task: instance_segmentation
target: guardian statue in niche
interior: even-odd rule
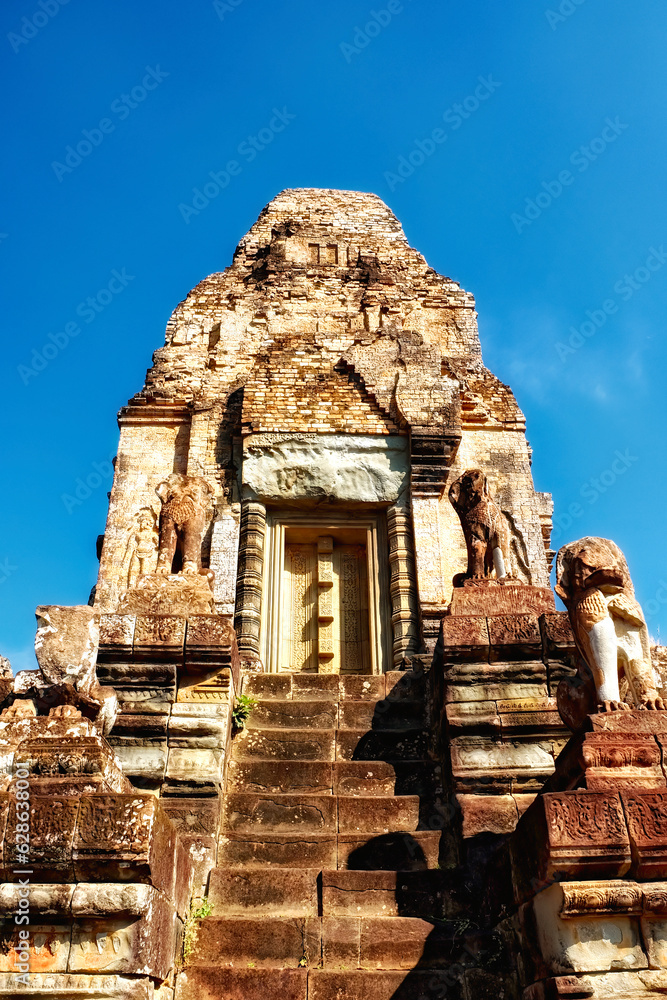
[[[666,706],[657,689],[651,659],[649,635],[641,607],[636,600],[627,562],[618,546],[612,541],[596,537],[586,537],[560,548],[557,558],[555,590],[567,608],[576,644],[586,666],[580,668],[580,682],[562,681],[557,692],[559,712],[569,728],[578,728],[586,714],[598,711],[624,710],[632,707],[664,710]]]
[[[201,542],[212,494],[211,488],[203,478],[172,473],[156,487],[156,492],[162,502],[159,524],[157,574],[167,576],[171,574],[175,556],[179,554],[182,574],[193,575],[201,573]]]
[[[468,561],[465,579],[479,580],[489,578],[495,569],[496,579],[507,579],[510,566],[510,534],[505,516],[489,492],[487,480],[482,471],[477,468],[464,472],[449,488],[449,498],[460,519],[467,547]]]

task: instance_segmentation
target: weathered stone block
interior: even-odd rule
[[[319,794],[332,792],[332,766],[331,762],[310,761],[243,760],[231,759],[228,764],[226,788],[228,792],[241,791],[264,793],[284,793],[288,794],[305,793]]]
[[[309,869],[281,869],[261,870],[230,868],[215,868],[210,875],[208,897],[216,915],[266,915],[279,913],[284,916],[304,916],[317,917],[318,909],[317,886],[317,871]]]
[[[250,963],[259,968],[281,969],[286,968],[299,969],[300,963],[309,965],[320,960],[320,935],[319,920],[300,917],[289,918],[273,916],[268,934],[266,921],[229,916],[221,917],[211,916],[201,921],[198,928],[197,941],[189,963],[193,968],[198,965],[207,966],[213,964],[246,966]]]
[[[337,842],[335,834],[321,834],[305,833],[301,836],[277,834],[266,834],[256,837],[245,834],[232,834],[221,836],[219,843],[218,864],[236,866],[298,868],[329,868],[336,867],[337,859]]]
[[[353,834],[340,833],[338,837],[338,860],[337,867],[341,869],[367,870],[420,871],[437,868],[439,864],[439,852],[441,835],[439,831],[394,832],[373,837],[370,843],[367,836],[363,837]],[[323,865],[323,867],[335,867],[332,865]]]
[[[396,784],[396,766],[383,761],[343,761],[337,760],[333,765],[334,794],[347,796],[356,795],[366,796],[373,795],[390,795],[394,793]]]
[[[16,977],[18,972],[30,970],[31,978],[34,973],[61,973],[67,971],[71,945],[71,926],[66,922],[49,923],[39,917],[32,919],[29,928],[29,937],[27,941],[20,939],[20,929],[14,922],[13,915],[1,920],[0,939],[0,973],[10,974],[14,981],[17,995],[19,989]],[[24,961],[26,948],[29,961]]]
[[[382,834],[397,829],[405,831],[416,830],[419,819],[419,800],[417,796],[402,795],[393,797],[363,796],[352,797],[340,796],[338,800],[338,827],[341,833],[369,833]]]
[[[413,729],[408,730],[382,731],[336,730],[336,760],[374,760],[415,760],[428,758],[430,741],[428,733]]]
[[[289,700],[283,701],[267,700],[258,702],[252,710],[246,725],[248,729],[277,728],[302,729],[335,729],[337,724],[337,705],[331,701],[297,701]]]
[[[253,730],[245,730],[235,737],[232,749],[234,760],[250,760],[257,759],[330,761],[334,760],[334,750],[335,738],[333,730],[294,730],[264,730],[260,732]]]
[[[568,878],[618,877],[629,871],[631,863],[630,842],[619,795],[609,792],[574,791],[561,793],[546,793],[539,796],[521,819],[510,843],[513,876],[517,901],[529,898],[552,881]]]
[[[353,917],[324,916],[322,920],[322,960],[324,968],[358,968],[360,963],[360,918]]]
[[[137,614],[134,638],[134,647],[135,651],[143,650],[149,652],[158,649],[163,653],[180,654],[184,646],[185,638],[186,618],[164,615],[153,615]]]
[[[155,798],[149,795],[132,794],[128,795],[91,795],[81,797],[72,855],[77,879],[83,881],[110,881],[147,880],[158,889],[162,889],[168,897],[173,897],[175,885],[175,872],[176,832]]]
[[[95,975],[63,973],[44,973],[35,971],[31,972],[29,989],[21,992],[32,1000],[41,1000],[46,997],[56,1000],[68,1000],[80,996],[102,1000],[154,1000],[153,982],[147,977],[135,977],[105,974]],[[0,997],[16,999],[16,973],[0,973]]]
[[[226,829],[237,833],[246,832],[258,834],[262,832],[295,834],[301,831],[319,833],[336,830],[336,801],[332,795],[319,795],[295,796],[283,794],[273,795],[260,795],[244,793],[233,793],[226,796],[225,805]]]
[[[667,791],[623,791],[621,795],[632,851],[632,871],[635,877],[643,879],[667,879]]]
[[[488,660],[490,643],[489,633],[485,616],[465,616],[457,617],[450,616],[443,618],[438,642],[443,648],[443,655],[446,662],[450,660],[463,661],[481,661]]]
[[[162,808],[179,834],[212,835],[217,835],[220,819],[220,802],[217,797],[213,798],[164,797],[160,800]]]
[[[432,923],[412,917],[395,917],[367,916],[360,919],[360,967],[364,969],[413,969],[417,964],[426,965],[425,955],[428,939],[437,936]],[[430,965],[434,959],[429,954]],[[446,960],[443,948],[443,960]]]
[[[224,761],[224,751],[220,749],[206,749],[200,750],[169,748],[165,778],[172,783],[182,783],[194,788],[198,786],[219,785],[222,779],[222,773]]]
[[[29,803],[29,834],[20,833],[17,829],[17,809],[11,808],[8,815],[4,844],[4,862],[8,869],[26,867],[33,868],[38,881],[72,881],[74,877],[72,851],[79,812],[79,798],[67,796],[56,797],[31,795]],[[26,851],[21,849],[28,844]]]
[[[456,798],[462,814],[462,830],[464,838],[474,837],[482,833],[491,833],[503,835],[513,832],[516,827],[519,816],[516,803],[513,797],[509,794],[487,795],[476,795],[459,793]]]
[[[112,972],[150,976],[160,980],[165,979],[174,963],[178,929],[175,906],[161,893],[148,885],[116,886],[78,885],[71,902],[75,919],[72,928],[72,941],[68,971],[93,973]]]
[[[541,638],[537,616],[528,615],[507,615],[489,616],[487,620],[489,633],[490,653],[490,660],[523,659],[537,659],[541,651]]]
[[[613,970],[647,968],[648,962],[644,952],[637,918],[618,913],[612,915],[595,913],[573,916],[563,919],[561,912],[567,904],[568,884],[551,886],[536,895],[531,904],[536,938],[529,935],[526,942],[533,945],[535,962],[541,976],[588,972],[603,972]],[[585,892],[585,885],[580,889]]]
[[[113,647],[127,647],[132,648],[136,621],[136,616],[132,615],[102,614],[99,621],[99,640],[100,650],[111,654]]]
[[[272,995],[279,996],[283,1000],[306,1000],[307,982],[307,973],[305,969],[250,969],[232,968],[222,969],[216,966],[189,968],[178,975],[176,987],[175,1000],[220,1000],[221,991],[226,1000],[265,1000]]]

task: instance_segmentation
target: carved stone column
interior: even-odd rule
[[[387,524],[389,548],[390,582],[390,593],[392,613],[393,639],[393,657],[395,665],[399,665],[403,658],[419,650],[419,614],[415,575],[415,569],[409,508],[402,504],[394,504],[387,509]]]
[[[266,508],[263,504],[254,500],[245,499],[242,504],[239,552],[239,562],[235,624],[239,651],[256,657],[260,656],[260,631],[263,581],[264,547],[266,528]]]

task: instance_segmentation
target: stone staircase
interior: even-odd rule
[[[467,995],[451,971],[452,941],[443,930],[452,905],[438,861],[443,819],[439,768],[430,756],[427,677],[406,670],[381,676],[284,674],[246,676],[243,692],[258,699],[245,730],[234,737],[228,769],[217,867],[211,872],[208,895],[214,913],[201,921],[187,968],[178,975],[177,1000],[262,1000],[271,995],[286,1000],[378,1000],[424,996],[439,998]]]

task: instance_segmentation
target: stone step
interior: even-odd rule
[[[440,920],[453,917],[459,912],[449,888],[450,874],[441,870],[404,872],[386,871],[324,870],[321,874],[323,916],[409,916]]]
[[[336,729],[338,720],[338,703],[332,700],[324,701],[299,701],[278,699],[257,701],[245,725],[249,729]]]
[[[222,969],[211,965],[188,968],[178,974],[174,1000],[219,1000],[223,997],[227,1000],[273,1000],[276,996],[282,1000],[306,1000],[307,992],[307,969],[290,970],[284,969],[260,969],[244,968]]]
[[[338,796],[338,831],[347,834],[364,833],[383,834],[398,830],[407,832],[416,830],[419,822],[419,796]]]
[[[280,834],[260,834],[255,836],[231,833],[222,835],[219,840],[217,860],[218,866],[226,866],[256,868],[336,868],[338,864],[338,855],[337,836],[335,832],[327,834],[304,834],[300,836]]]
[[[385,761],[418,760],[428,759],[430,741],[428,732],[418,729],[411,728],[392,731],[337,730],[335,736],[335,752],[337,760],[381,760]]]
[[[351,761],[339,760],[334,762],[333,769],[334,790],[336,794],[349,796],[353,795],[374,796],[393,795],[396,791],[396,772],[393,765],[384,761]]]
[[[239,760],[231,759],[228,764],[226,789],[228,794],[235,792],[331,794],[333,790],[334,763],[330,761],[288,760]]]
[[[339,703],[337,727],[343,730],[390,730],[415,728],[424,729],[424,702],[408,700],[394,701],[383,699],[377,702],[348,700]]]
[[[381,795],[404,794],[433,795],[440,790],[440,767],[432,762],[421,762],[415,766],[415,762],[353,761],[323,762],[319,761],[243,760],[231,759],[228,766],[226,787],[228,792],[285,793],[360,795]]]
[[[318,913],[318,895],[317,884],[319,869],[284,869],[218,868],[212,870],[209,877],[208,898],[215,916],[228,916],[277,915],[282,917],[303,916],[317,917]],[[331,883],[332,892],[336,889],[333,879]],[[336,905],[332,895],[330,906]]]
[[[217,861],[218,867],[260,868],[298,868],[374,870],[413,871],[436,868],[439,860],[440,831],[403,831],[371,836],[355,833],[328,833],[278,834],[265,832],[260,834],[225,833],[219,838]]]
[[[463,979],[465,972],[460,963],[454,970],[414,969],[408,972],[387,970],[365,971],[354,970],[338,971],[328,969],[308,970],[308,1000],[446,1000],[464,998],[481,998],[481,994],[471,993],[466,990]],[[236,1000],[236,994],[224,993],[225,997]],[[209,994],[201,993],[201,1000],[209,1000]],[[195,993],[188,995],[187,1000],[194,999]],[[182,999],[177,993],[176,1000],[185,1000],[185,994]],[[291,996],[280,1000],[295,1000]],[[245,1000],[255,1000],[248,996]]]
[[[196,940],[189,959],[189,967],[214,965],[265,968],[283,969],[287,968],[296,969],[319,964],[321,956],[321,921],[319,917],[217,917],[213,915],[199,922]]]
[[[337,832],[337,799],[332,795],[308,795],[233,793],[225,797],[223,828],[225,832],[259,834],[263,832],[292,834]]]
[[[337,840],[337,868],[368,871],[382,870],[401,871],[418,871],[437,868],[439,864],[439,852],[441,832],[437,830],[413,831],[397,831],[372,837],[365,837],[358,834],[339,834]]]
[[[247,675],[244,680],[243,693],[262,700],[281,699],[298,701],[319,700],[337,701],[347,698],[358,700],[366,699],[376,701],[385,697],[387,687],[386,678],[390,675],[371,675],[361,674],[339,675],[323,675],[300,673],[282,673],[278,674],[259,674]]]
[[[254,730],[273,729],[359,729],[390,730],[415,728],[424,729],[424,706],[422,702],[409,700],[395,701],[384,699],[377,702],[364,700],[330,701],[299,701],[280,699],[263,699],[257,701],[246,723],[246,728]]]
[[[412,970],[418,963],[421,968],[436,968],[451,961],[442,932],[435,928],[432,922],[415,917],[399,916],[331,916],[322,918],[322,964],[324,968],[379,970]]]
[[[246,917],[212,915],[199,922],[189,961],[190,967],[215,965],[281,969],[313,968],[320,965],[334,969],[397,970],[409,971],[415,966],[435,968],[450,961],[447,938],[429,921],[414,917],[357,916],[303,917]]]
[[[291,834],[296,833],[323,833],[330,832],[383,834],[394,830],[415,831],[419,821],[419,798],[415,796],[345,796],[233,793],[226,796],[223,826],[225,832],[257,834],[262,832]]]
[[[392,701],[407,700],[426,701],[426,674],[416,674],[411,671],[390,671],[382,675],[355,674],[323,675],[303,673],[247,674],[243,682],[243,693],[260,700],[268,700],[323,701],[366,700],[374,702],[387,698]]]
[[[233,739],[231,755],[233,760],[298,760],[321,761],[346,760],[374,760],[391,761],[427,759],[430,741],[428,732],[415,728],[406,728],[393,731],[326,729],[274,729],[264,728],[260,730],[245,729]]]
[[[313,969],[221,969],[216,966],[202,966],[189,968],[178,975],[174,1000],[248,1000],[272,1000],[275,996],[283,1000],[385,1000],[416,1000],[478,996],[465,988],[463,980],[465,971],[460,963],[454,970],[415,969],[408,972],[383,970],[376,971]]]
[[[266,729],[260,730],[245,729],[232,740],[232,759],[239,760],[290,760],[331,761],[335,760],[336,733],[334,729],[315,730],[311,729]]]

